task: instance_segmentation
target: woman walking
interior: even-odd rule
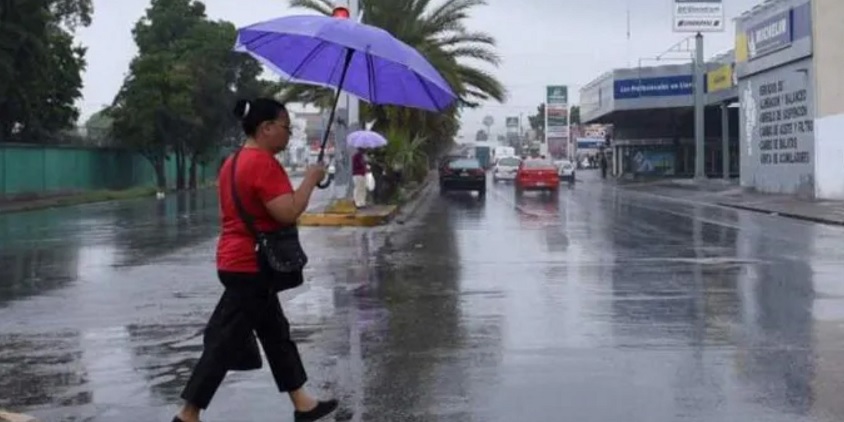
[[[218,188],[222,218],[222,231],[217,248],[217,266],[219,279],[225,290],[205,330],[204,350],[181,396],[186,402],[173,422],[198,422],[201,410],[206,409],[228,370],[257,369],[261,364],[254,335],[260,340],[279,391],[288,394],[294,406],[294,420],[298,422],[317,421],[337,409],[337,400],[319,401],[303,389],[307,378],[297,347],[290,337],[290,326],[283,312],[270,275],[259,266],[255,237],[242,216],[242,212],[249,215],[253,228],[260,232],[271,232],[295,225],[299,217],[306,209],[312,193],[325,174],[324,165],[310,165],[299,188],[294,190],[286,173],[274,156],[287,146],[291,132],[289,116],[283,104],[272,99],[260,98],[250,101],[239,100],[233,112],[240,120],[247,139],[242,148],[225,162],[220,171]],[[283,273],[297,279],[287,282],[296,286],[303,281],[299,273]]]

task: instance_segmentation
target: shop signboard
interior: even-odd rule
[[[729,89],[735,86],[734,71],[734,64],[727,64],[717,69],[707,73],[707,92],[716,92]]]
[[[791,45],[793,39],[792,26],[793,10],[787,10],[776,15],[750,28],[746,31],[747,35],[747,53],[750,60],[756,59],[785,48]]]
[[[722,0],[674,0],[673,20],[675,32],[723,32],[725,28],[725,14]]]
[[[614,80],[614,99],[634,99],[644,97],[684,96],[693,94],[693,79],[692,75],[675,75],[677,76],[654,77],[631,79]]]

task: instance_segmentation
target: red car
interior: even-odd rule
[[[560,180],[557,167],[551,160],[541,159],[528,159],[521,162],[517,172],[515,182],[515,187],[517,194],[521,194],[524,190],[542,190],[552,192],[558,192]]]

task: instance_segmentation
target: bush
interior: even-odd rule
[[[374,194],[375,201],[379,203],[392,203],[397,201],[401,188],[408,184],[421,182],[427,176],[428,168],[428,156],[424,150],[427,141],[425,137],[418,136],[411,139],[408,131],[397,127],[391,127],[385,137],[389,140],[386,147],[369,152],[372,171],[376,181],[376,190]]]

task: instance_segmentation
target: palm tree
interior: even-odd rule
[[[496,44],[494,38],[486,33],[470,31],[465,25],[465,21],[474,7],[485,5],[486,0],[448,0],[436,7],[431,7],[431,0],[360,0],[364,23],[385,29],[399,39],[418,50],[442,75],[458,96],[457,106],[448,113],[438,114],[416,111],[398,110],[394,107],[362,107],[370,119],[382,124],[389,120],[393,122],[397,119],[427,132],[436,132],[438,127],[447,127],[449,131],[457,132],[454,121],[461,107],[478,107],[481,101],[494,100],[502,103],[506,97],[506,90],[498,80],[489,73],[467,62],[472,61],[498,66],[501,60],[494,50]],[[324,106],[330,105],[330,91],[324,89],[298,85],[286,92],[286,99],[304,101]],[[291,0],[291,6],[308,9],[323,14],[330,15],[335,4],[330,0]],[[444,134],[434,133],[436,137]]]

